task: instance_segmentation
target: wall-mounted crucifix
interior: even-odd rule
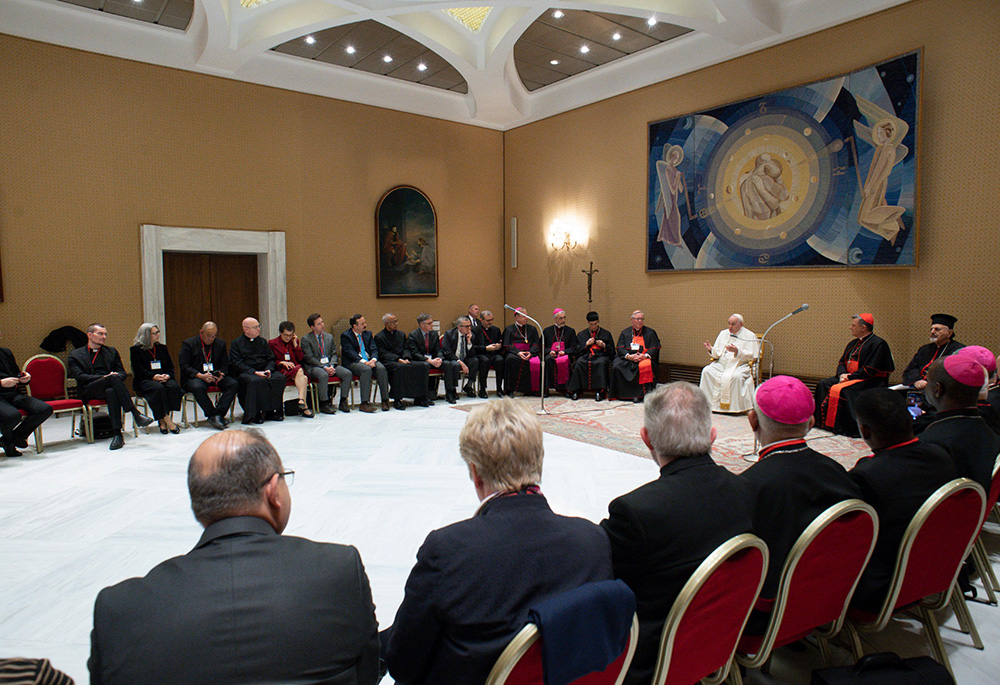
[[[588,296],[588,303],[592,303],[592,280],[593,274],[597,273],[600,271],[593,268],[593,261],[591,261],[589,270],[580,270],[588,276],[587,282]]]

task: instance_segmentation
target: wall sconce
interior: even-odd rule
[[[577,247],[581,243],[582,228],[567,219],[557,219],[551,225],[549,237],[549,243],[552,249],[556,251],[563,249],[570,251]]]

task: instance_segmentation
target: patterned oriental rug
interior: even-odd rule
[[[585,443],[647,458],[651,457],[639,434],[643,419],[643,405],[617,401],[596,402],[592,399],[581,399],[575,402],[559,397],[546,398],[545,407],[548,414],[538,415],[545,432]],[[754,450],[754,438],[745,415],[713,414],[713,424],[717,430],[718,437],[713,445],[712,456],[715,461],[734,473],[739,473],[752,465],[742,457]],[[862,440],[835,435],[824,430],[814,429],[807,435],[808,444],[815,450],[831,457],[848,469],[852,468],[859,458],[870,455],[871,451]],[[533,411],[540,409],[539,397],[517,397],[514,401],[528,405]],[[462,411],[469,411],[475,404],[454,407]]]

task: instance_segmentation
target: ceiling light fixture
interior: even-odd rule
[[[621,38],[621,34],[616,32],[612,35],[612,39],[616,41],[620,40]]]
[[[427,65],[423,63],[419,63],[417,67],[419,71],[423,72],[427,70]]]
[[[564,13],[560,10],[555,10],[552,15],[554,18],[558,19],[563,17]]]
[[[590,50],[589,46],[585,45],[584,45],[580,47],[580,52],[584,54],[588,53]]]
[[[560,60],[556,59],[552,59],[554,60],[550,60],[550,64],[553,65],[558,65],[560,62]]]
[[[386,63],[390,63],[394,60],[393,59],[390,55],[385,55],[382,60]]]
[[[315,44],[316,40],[313,36],[310,35],[305,38],[305,42],[310,45],[311,45]]]
[[[357,51],[356,50],[353,46],[347,46],[345,50],[348,54],[353,54]]]
[[[650,28],[651,27],[655,26],[658,22],[656,18],[655,17],[651,17],[647,20],[647,24]]]

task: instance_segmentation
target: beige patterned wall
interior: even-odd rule
[[[700,342],[713,339],[733,311],[744,314],[748,327],[761,334],[768,324],[807,301],[812,308],[773,330],[777,369],[803,375],[830,375],[846,341],[850,313],[873,311],[877,332],[888,340],[900,370],[926,338],[930,314],[942,310],[958,316],[957,338],[1000,350],[1000,290],[996,200],[1000,186],[1000,62],[994,53],[1000,40],[1000,3],[980,0],[916,0],[899,8],[508,132],[505,137],[506,230],[516,216],[519,235],[518,268],[506,264],[506,296],[546,319],[556,303],[570,312],[570,323],[580,327],[587,309],[585,269],[592,258],[600,272],[595,277],[593,306],[615,333],[626,327],[631,310],[642,307],[665,345],[661,360],[700,364],[707,358]],[[847,72],[923,46],[919,268],[901,269],[648,274],[644,272],[647,123]],[[563,215],[573,215],[590,227],[590,244],[569,254],[546,247],[549,225]]]
[[[111,345],[127,348],[142,318],[139,254],[140,224],[286,232],[289,317],[304,327],[306,315],[317,309],[331,322],[360,311],[377,330],[382,312],[394,310],[408,331],[422,310],[447,320],[465,311],[470,299],[496,307],[502,297],[502,133],[469,126],[80,52],[0,35],[0,243],[5,301],[0,304],[0,345],[11,347],[22,364],[49,330],[69,323],[81,328],[94,319],[108,324]],[[431,198],[439,218],[439,298],[376,299],[374,210],[381,193],[397,184],[415,184]]]

